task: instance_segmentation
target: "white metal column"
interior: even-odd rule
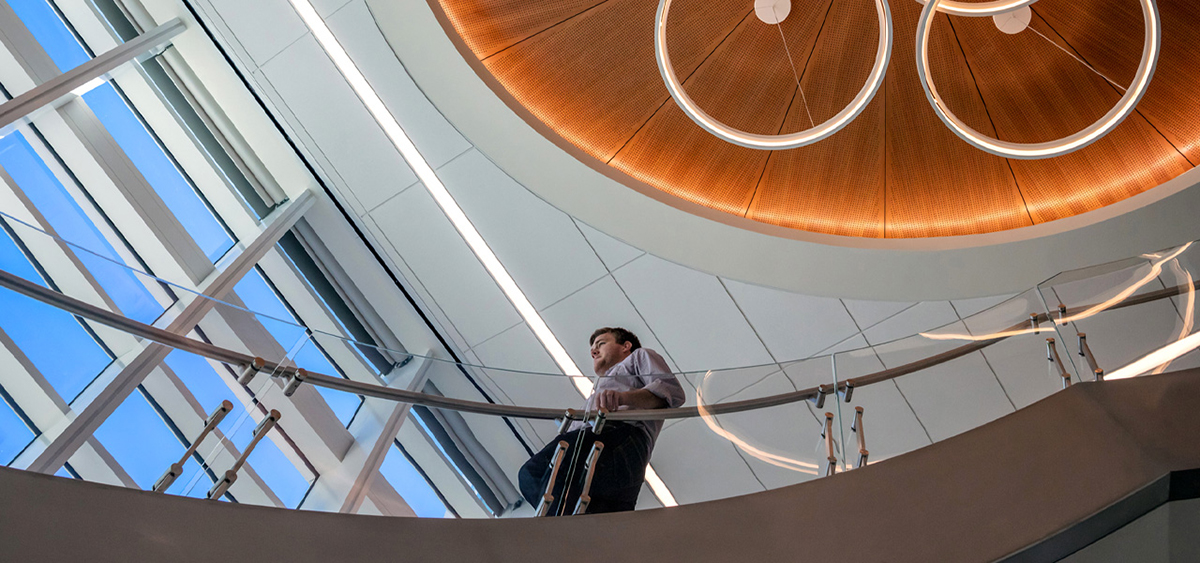
[[[151,343],[132,361],[63,429],[29,466],[28,470],[49,473],[57,471],[147,376],[173,349],[157,343]],[[204,316],[214,308],[218,300],[231,290],[254,265],[258,262],[313,204],[315,198],[311,192],[305,192],[274,212],[260,235],[223,271],[215,277],[202,294],[208,298],[196,298],[165,330],[182,336],[190,333]]]
[[[304,509],[357,513],[366,498],[370,495],[376,476],[411,408],[411,404],[367,398],[351,429],[356,441],[347,452],[336,469],[322,473],[303,505]],[[400,387],[410,391],[418,391],[424,387],[429,369],[434,361],[425,357],[418,357],[405,367],[395,371],[389,386]]]
[[[176,18],[73,69],[48,80],[28,91],[0,105],[0,135],[8,133],[5,128],[13,124],[65,96],[74,90],[132,60],[149,52],[166,43],[186,29],[185,23]]]

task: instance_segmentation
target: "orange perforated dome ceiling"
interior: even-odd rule
[[[849,236],[905,238],[975,234],[1012,229],[1084,213],[1148,190],[1190,169],[1200,158],[1200,55],[1200,4],[1187,0],[1158,0],[1163,29],[1162,51],[1152,85],[1134,113],[1105,138],[1077,152],[1043,161],[998,158],[971,147],[946,128],[930,108],[917,78],[914,49],[917,18],[922,6],[914,0],[890,0],[896,42],[884,86],[855,122],[823,142],[796,149],[764,152],[725,143],[696,126],[669,97],[655,63],[652,30],[657,1],[641,0],[430,0],[473,54],[504,89],[500,96],[518,105],[585,154],[659,190],[726,213],[800,230]],[[937,16],[929,51],[934,81],[952,111],[977,131],[1009,141],[1038,142],[1066,136],[1094,122],[1123,95],[1099,73],[1123,85],[1130,82],[1142,53],[1142,18],[1138,0],[1041,0],[1033,5],[1031,28],[1013,36],[1000,32],[990,18]],[[755,18],[751,0],[675,0],[666,34],[675,71],[695,103],[723,123],[753,133],[774,134],[798,131],[835,115],[859,91],[870,69],[878,38],[873,0],[794,0],[790,14],[778,29]],[[785,36],[796,73],[784,49]]]

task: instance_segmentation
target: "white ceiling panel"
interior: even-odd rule
[[[543,309],[605,275],[607,271],[569,217],[538,198],[514,181],[477,151],[471,150],[455,159],[438,171],[438,175],[475,226],[535,308]]]
[[[551,421],[534,420],[522,418],[510,418],[509,420],[532,448],[539,447],[556,434],[557,425]],[[484,400],[465,378],[447,369],[443,376],[437,377],[435,382],[444,395],[479,400]],[[472,378],[496,403],[507,404],[516,404],[503,389],[498,387],[487,372],[473,367],[466,367]],[[465,350],[461,356],[464,362],[477,366],[483,363],[471,350]],[[498,428],[501,421],[494,417],[486,417],[480,416],[479,421],[484,424]],[[528,456],[523,447],[518,453],[504,455]],[[474,419],[467,412],[463,415],[471,423]],[[508,431],[507,424],[500,431],[501,435]],[[434,380],[435,373],[431,371],[430,379]]]
[[[828,385],[833,383],[834,377],[832,362],[830,356],[821,356],[814,358],[784,364],[784,373],[793,381],[796,388],[801,389],[807,389],[822,385]]]
[[[823,466],[825,455],[821,436],[822,424],[813,415],[805,401],[766,409],[716,417],[715,423],[742,443],[743,455],[751,465],[753,471],[767,488],[778,488],[815,478]],[[782,374],[777,374],[748,389],[729,398],[730,402],[790,392],[795,390]],[[783,457],[782,461],[771,456]]]
[[[981,354],[976,353],[911,374],[903,376],[894,380],[906,399],[933,440],[941,440],[987,423],[1013,411],[1012,405]]]
[[[1133,296],[1164,288],[1163,283],[1156,277],[1150,278],[1153,270],[1148,260],[1135,267],[1131,267],[1110,273],[1065,283],[1055,283],[1059,280],[1051,280],[1050,284],[1043,285],[1040,289],[1050,307],[1057,307],[1056,299],[1071,308],[1097,304],[1113,298],[1128,288],[1136,287]]]
[[[955,300],[951,302],[959,316],[964,319],[970,316],[990,308],[1003,302],[1014,295],[1004,295],[961,300]]]
[[[870,453],[869,460],[881,460],[897,456],[932,443],[928,435],[893,379],[855,389],[850,404],[842,403],[840,407],[843,428],[847,445],[847,461],[852,464],[857,461],[857,440],[850,428],[855,414],[854,407],[862,406],[864,433],[866,448]]]
[[[657,472],[667,485],[679,503],[693,503],[739,495],[763,490],[763,487],[731,443],[711,432],[700,419],[687,419],[664,429],[657,441],[650,461]]]
[[[983,355],[1017,408],[1023,408],[1062,389],[1062,379],[1057,374],[1057,369],[1052,373],[1050,364],[1047,358],[1046,338],[1054,337],[1054,333],[1045,333],[1040,335],[1024,335],[1004,340],[982,350]],[[1056,342],[1057,349],[1069,374],[1074,374],[1068,351],[1060,343]]]
[[[673,371],[677,371],[670,357],[665,353],[653,332],[648,329],[638,313],[610,275],[601,279],[553,305],[542,312],[542,317],[584,374],[593,374],[588,339],[594,330],[604,326],[623,327],[633,332],[644,347],[655,350],[661,354]]]
[[[863,335],[857,334],[840,342],[829,348],[819,353],[824,356],[859,350],[870,346]]]
[[[327,19],[348,4],[348,0],[309,0],[320,17]],[[345,41],[341,35],[335,29],[334,31],[340,41]]]
[[[842,299],[860,328],[864,330],[910,307],[914,303],[900,302],[872,301]]]
[[[765,364],[774,361],[716,277],[683,267],[646,254],[613,273],[616,279],[681,369],[691,371]]]
[[[730,280],[722,280],[725,285],[758,334],[778,361],[806,358],[857,333],[857,327],[839,299],[807,296]]]
[[[353,0],[328,18],[328,25],[357,66],[431,166],[436,169],[472,147],[436,109],[416,86],[379,31],[372,16],[363,0]]]
[[[941,302],[926,302],[920,303],[889,318],[864,331],[864,335],[872,345],[876,345],[907,337],[952,323],[959,319],[949,302]]]
[[[486,369],[487,375],[494,384],[504,390],[506,395],[518,406],[582,408],[584,401],[567,376],[563,376],[527,325],[521,324],[476,347],[473,351],[485,365],[521,371],[506,371],[498,369]]]
[[[593,248],[596,253],[610,271],[614,271],[629,262],[645,253],[641,250],[620,241],[602,232],[591,227],[579,220],[574,220],[577,225]]]
[[[230,29],[258,66],[265,64],[300,37],[307,33],[307,28],[287,0],[256,0],[252,2],[241,0],[208,0],[224,24]],[[339,77],[339,82],[344,83]]]
[[[863,406],[868,451],[872,453],[872,459],[882,459],[912,450],[930,443],[928,436],[893,380],[855,388],[848,403],[835,404],[835,396],[827,397],[824,410],[837,413],[840,409],[841,423],[848,442],[849,461],[853,463],[857,458],[857,444],[850,431],[855,406]],[[885,368],[874,351],[866,347],[862,337],[857,337],[844,346],[849,350],[836,355],[838,379],[842,381],[878,372]],[[822,359],[811,366],[789,366],[788,373],[803,387],[830,382],[832,369],[827,361]]]
[[[835,355],[838,381],[843,381],[884,370],[886,366],[882,363],[874,349],[867,347],[864,337],[858,336],[843,345]],[[788,373],[802,386],[810,386],[819,382],[824,384],[833,378],[831,361],[819,358],[812,360],[812,366],[801,370],[788,369]],[[798,377],[798,373],[803,373],[807,375],[803,380]]]
[[[1169,300],[1160,300],[1127,308],[1105,311],[1094,316],[1072,323],[1075,330],[1064,330],[1070,341],[1068,348],[1077,354],[1078,346],[1075,331],[1086,332],[1088,345],[1100,367],[1108,374],[1153,351],[1179,339],[1183,321]],[[1086,360],[1077,357],[1077,364],[1087,373]]]
[[[306,36],[282,52],[263,67],[264,74],[340,176],[366,209],[371,210],[418,180],[366,109],[312,37]]]
[[[368,238],[383,258],[387,267],[393,271],[407,288],[413,298],[424,305],[429,319],[439,334],[448,339],[459,352],[469,349],[469,345],[466,340],[453,324],[414,271],[408,265],[398,251],[390,242],[387,235],[371,216],[367,215],[363,219],[362,224],[368,234]]]
[[[990,334],[1012,331],[1018,324],[1022,328],[1031,328],[1030,319],[1030,314],[1035,313],[1041,314],[1046,312],[1046,308],[1038,292],[1031,290],[995,305],[988,309],[968,316],[959,310],[959,315],[963,317],[970,334],[977,337],[984,337]],[[1051,326],[1047,323],[1040,323],[1040,334],[1049,330],[1053,336]]]
[[[374,211],[372,217],[395,253],[402,257],[469,345],[473,346],[522,321],[516,311],[425,190],[413,189],[405,192]]]
[[[706,404],[731,401],[735,395],[741,398],[759,397],[771,394],[765,390],[786,387],[787,392],[797,390],[775,364],[768,365],[724,370],[715,370],[711,372],[689,374],[685,377],[690,384],[684,386],[689,396],[689,404],[694,404],[696,392],[702,393]]]

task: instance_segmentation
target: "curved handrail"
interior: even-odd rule
[[[245,366],[255,362],[253,356],[182,336],[120,315],[29,281],[9,272],[0,270],[0,286],[17,292],[65,311],[140,337],[224,363]],[[322,387],[423,406],[478,414],[536,419],[581,418],[584,413],[580,410],[493,404],[445,397],[355,381],[267,361],[262,369],[279,377],[292,378]],[[704,415],[730,414],[789,404],[852,387],[860,387],[896,378],[953,360],[1009,338],[1009,336],[999,336],[992,339],[977,341],[903,365],[839,382],[835,390],[833,383],[776,395],[731,402],[704,405]],[[655,420],[700,417],[699,408],[694,407],[621,411],[608,414],[607,418],[614,421]],[[1190,289],[1200,289],[1200,280],[1192,284],[1186,284],[1133,296],[1111,306],[1109,310],[1123,308],[1178,295]],[[1096,305],[1087,305],[1068,309],[1068,313],[1088,310]],[[1048,313],[1037,314],[1038,322],[1052,320]],[[1026,324],[1022,322],[1012,328],[1020,328]]]

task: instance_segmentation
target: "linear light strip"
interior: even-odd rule
[[[1196,292],[1192,276],[1189,271],[1184,270],[1189,286],[1186,312],[1183,326],[1178,340],[1159,349],[1132,363],[1105,376],[1106,380],[1130,378],[1143,374],[1153,369],[1152,374],[1162,373],[1174,360],[1200,346],[1200,333],[1188,335],[1193,327],[1195,296]]]
[[[308,0],[289,0],[318,42],[396,148],[424,185],[436,202],[563,372],[568,375],[578,391],[585,397],[590,396],[594,388],[592,383],[585,377],[478,232],[408,136]],[[677,506],[673,496],[651,467],[647,466],[646,481],[663,506]]]
[[[1161,348],[1125,367],[1104,376],[1104,380],[1112,380],[1129,378],[1141,375],[1158,366],[1174,360],[1200,346],[1200,333],[1196,333]]]

